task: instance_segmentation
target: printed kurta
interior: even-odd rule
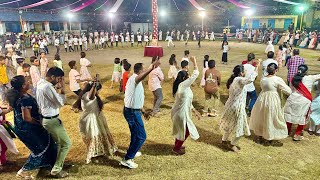
[[[187,126],[189,131],[191,139],[198,140],[199,136],[198,132],[191,118],[191,111],[193,107],[192,103],[193,97],[193,93],[190,87],[199,75],[199,71],[198,70],[194,70],[192,76],[186,80],[180,83],[180,84],[176,93],[175,98],[175,102],[171,111],[171,118],[173,122],[173,130],[172,135],[177,139],[183,141],[185,140],[186,128]]]

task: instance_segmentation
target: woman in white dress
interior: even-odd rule
[[[284,118],[283,110],[282,110],[280,97],[277,90],[278,89],[282,90],[285,94],[290,94],[291,90],[289,86],[287,86],[283,79],[275,75],[276,74],[278,67],[275,63],[270,63],[267,68],[268,76],[261,78],[260,84],[262,89],[256,102],[252,110],[251,118],[249,124],[250,128],[258,138],[256,142],[259,143],[264,143],[265,145],[282,146],[283,144],[277,140],[283,139],[288,136],[288,132],[285,119]]]
[[[80,55],[81,56],[80,63],[81,68],[80,69],[80,80],[88,80],[92,79],[92,77],[88,69],[88,67],[91,67],[91,63],[88,59],[84,58],[86,57],[86,53],[85,52],[81,52]]]
[[[311,106],[310,125],[308,131],[309,134],[311,135],[315,134],[316,136],[320,136],[320,127],[319,129],[320,121],[320,82],[319,80],[315,82],[313,86],[316,94],[311,104]]]
[[[309,40],[308,36],[307,35],[301,43],[300,43],[299,47],[301,48],[305,48],[307,45],[308,40]]]
[[[108,126],[107,121],[102,111],[103,109],[103,103],[101,99],[98,94],[99,91],[102,87],[98,80],[93,82],[89,82],[83,90],[80,95],[76,105],[78,109],[83,110],[82,114],[81,114],[79,126],[81,135],[84,142],[87,148],[87,152],[86,163],[90,163],[93,157],[104,156],[112,156],[117,150],[114,140],[109,130]]]
[[[243,65],[238,65],[233,69],[233,73],[227,82],[227,87],[229,90],[229,97],[225,105],[225,109],[222,115],[220,123],[220,129],[223,133],[222,140],[222,144],[224,147],[229,149],[228,139],[230,135],[232,139],[231,142],[231,150],[237,153],[240,149],[237,144],[241,136],[245,135],[249,136],[250,134],[249,126],[247,120],[247,116],[245,108],[246,104],[247,91],[245,85],[252,83],[255,79],[258,73],[258,68],[260,65],[260,60],[255,70],[248,78],[245,77],[245,73]]]
[[[173,94],[175,97],[175,102],[172,108],[171,113],[171,117],[173,124],[173,130],[172,134],[175,138],[175,144],[172,150],[175,154],[180,155],[185,154],[185,149],[182,145],[189,135],[190,135],[193,140],[198,140],[199,136],[198,132],[191,118],[191,110],[195,113],[199,120],[201,116],[200,113],[193,107],[192,103],[193,97],[193,93],[190,87],[198,77],[199,73],[195,57],[191,57],[190,60],[194,65],[194,70],[192,76],[188,78],[188,72],[183,70],[179,72],[173,86]]]
[[[210,40],[213,41],[215,40],[215,37],[214,32],[211,32],[210,36]]]
[[[17,149],[15,144],[12,138],[8,132],[4,127],[5,125],[6,127],[6,122],[4,118],[4,115],[12,111],[12,108],[10,107],[6,108],[8,109],[4,109],[0,108],[0,170],[1,168],[1,167],[9,162],[10,164],[10,161],[8,161],[6,155],[6,151],[8,150],[14,154],[18,154],[19,152]]]
[[[288,132],[290,135],[291,131],[292,124],[297,124],[298,126],[294,135],[293,138],[294,141],[299,141],[303,139],[302,132],[309,119],[311,102],[312,102],[312,97],[311,92],[314,82],[320,79],[320,74],[316,75],[307,75],[308,67],[304,64],[298,67],[298,71],[296,75],[292,79],[291,83],[293,87],[293,91],[287,100],[284,109],[284,113],[287,124]]]

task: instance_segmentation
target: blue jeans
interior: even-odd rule
[[[144,124],[141,117],[142,116],[142,112],[140,110],[136,110],[129,108],[124,107],[123,113],[126,120],[127,120],[131,134],[131,141],[129,147],[125,156],[125,160],[132,159],[134,158],[136,154],[139,150],[145,141],[146,139],[146,133],[144,128]]]
[[[257,97],[256,90],[249,92],[247,92],[247,101],[249,104],[248,108],[251,113],[251,111],[257,99]]]

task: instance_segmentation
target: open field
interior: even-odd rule
[[[171,81],[166,81],[163,85],[164,98],[161,108],[162,114],[161,118],[152,118],[144,123],[147,134],[147,139],[141,150],[143,155],[134,160],[139,164],[138,169],[130,170],[118,165],[130,141],[130,134],[128,126],[122,114],[123,102],[123,94],[119,93],[118,89],[109,89],[114,57],[127,58],[132,65],[137,62],[143,62],[147,65],[151,63],[151,58],[143,57],[143,48],[122,48],[117,48],[91,51],[87,51],[87,57],[94,65],[90,70],[93,75],[99,73],[103,83],[103,88],[100,95],[105,102],[104,110],[110,130],[121,152],[119,156],[115,156],[102,162],[85,165],[86,149],[80,135],[78,126],[80,113],[77,114],[70,110],[70,105],[77,99],[69,90],[67,104],[61,110],[61,117],[73,143],[72,148],[67,157],[67,162],[77,165],[69,171],[71,175],[69,179],[201,179],[320,179],[320,137],[310,136],[306,132],[304,141],[294,143],[290,138],[284,139],[284,147],[267,147],[254,143],[251,138],[242,138],[239,144],[241,148],[241,153],[226,152],[220,148],[221,135],[218,125],[220,117],[210,118],[203,118],[199,121],[194,118],[200,137],[196,142],[188,138],[185,144],[186,148],[186,154],[182,156],[175,156],[171,151],[174,141],[171,132],[172,127],[170,112],[174,99],[171,94]],[[176,53],[178,64],[186,48],[190,50],[190,55],[197,57],[198,65],[202,69],[202,59],[205,54],[210,55],[210,59],[215,59],[217,63],[217,69],[222,72],[221,103],[217,108],[220,115],[223,110],[223,104],[229,96],[225,84],[231,73],[234,66],[241,63],[249,52],[255,53],[257,58],[267,59],[264,53],[265,45],[230,42],[229,65],[220,64],[222,51],[220,42],[204,42],[202,48],[198,48],[195,42],[190,42],[187,48],[182,43],[178,42],[175,48],[169,49],[163,42],[165,58],[163,56],[161,67],[166,76],[169,67],[168,60],[172,53]],[[28,149],[16,138],[16,143],[20,152],[18,156],[8,154],[9,160],[16,160],[16,165],[6,167],[0,174],[0,179],[14,179],[16,173],[21,167],[29,154]],[[302,49],[300,55],[305,58],[311,73],[320,73],[319,51],[307,50]],[[196,84],[193,88],[194,98],[193,104],[200,111],[204,104],[204,92],[199,86],[201,76],[197,78]],[[63,61],[67,80],[69,69],[67,61],[80,59],[79,53],[68,53],[62,52],[61,57]],[[145,107],[152,108],[153,96],[145,82]],[[287,71],[283,66],[278,75],[285,79]],[[50,48],[49,61],[53,60],[54,48]],[[259,81],[261,76],[259,76],[255,83],[258,91],[260,91]]]

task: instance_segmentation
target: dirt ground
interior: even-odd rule
[[[130,134],[128,126],[122,114],[123,104],[123,94],[119,93],[117,86],[113,89],[109,89],[114,57],[118,57],[122,59],[127,58],[132,65],[137,62],[142,62],[149,66],[152,59],[148,57],[143,57],[143,48],[120,47],[118,48],[90,51],[87,52],[87,57],[94,65],[90,70],[93,75],[99,73],[103,83],[103,88],[100,95],[105,103],[103,112],[107,118],[109,127],[120,150],[119,154],[113,157],[100,159],[100,163],[92,163],[85,166],[86,149],[79,132],[79,121],[80,113],[77,114],[70,110],[70,106],[77,98],[69,91],[67,95],[69,101],[61,110],[61,117],[73,144],[66,161],[76,165],[69,170],[71,176],[67,179],[202,179],[320,179],[320,141],[319,137],[309,135],[305,133],[305,139],[300,142],[293,142],[291,137],[285,138],[283,147],[267,147],[257,144],[249,137],[241,139],[239,145],[241,149],[240,153],[227,152],[221,148],[221,133],[218,126],[220,117],[211,118],[193,119],[201,136],[196,142],[188,138],[185,144],[186,148],[186,154],[182,156],[175,156],[171,151],[174,141],[171,134],[172,124],[170,112],[174,99],[171,94],[172,83],[168,80],[163,83],[163,90],[164,98],[161,108],[161,118],[152,118],[144,123],[147,134],[147,139],[141,150],[143,155],[134,160],[140,166],[136,169],[131,170],[119,166],[119,162],[125,153],[130,141]],[[249,52],[255,53],[257,58],[267,59],[264,53],[265,45],[259,44],[230,42],[229,61],[228,65],[221,64],[221,42],[203,42],[203,47],[198,48],[196,42],[190,42],[187,48],[182,42],[176,42],[176,48],[167,48],[165,43],[161,42],[164,48],[164,56],[162,60],[161,68],[166,76],[169,67],[168,60],[172,53],[176,54],[179,64],[185,49],[190,49],[190,56],[197,56],[198,66],[202,68],[203,56],[207,54],[217,62],[217,68],[223,75],[220,91],[221,95],[221,101],[217,108],[220,115],[224,108],[223,103],[228,99],[228,93],[225,84],[231,73],[234,66],[241,63]],[[14,179],[17,171],[21,168],[30,152],[17,138],[16,143],[20,152],[18,156],[8,153],[9,159],[17,161],[15,166],[7,166],[2,170],[0,179]],[[318,57],[320,51],[301,49],[301,55],[309,66],[311,75],[320,72]],[[204,104],[204,94],[203,89],[199,87],[200,77],[197,78],[196,85],[192,88],[194,95],[193,105],[200,111]],[[69,70],[68,61],[80,59],[79,53],[65,53],[63,49],[61,56],[67,78]],[[145,82],[145,107],[152,108],[153,97]],[[278,75],[285,79],[287,71],[283,66]],[[48,59],[52,62],[55,49],[51,47]],[[256,89],[260,91],[259,81],[261,76],[261,72],[255,83]],[[44,176],[38,176],[39,179],[48,178]],[[35,176],[38,171],[33,171]],[[9,119],[13,118],[12,114]]]

